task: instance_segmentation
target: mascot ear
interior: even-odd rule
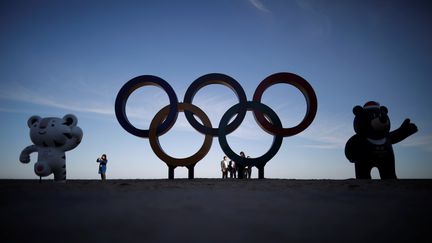
[[[31,128],[33,125],[34,124],[37,122],[39,122],[42,118],[39,116],[35,116],[37,115],[30,117],[27,122],[28,127]]]
[[[363,111],[363,108],[362,107],[357,105],[357,106],[354,107],[353,110],[354,115],[356,116],[360,115]]]
[[[68,114],[63,117],[64,123],[62,123],[68,126],[73,127],[77,125],[78,120],[76,116],[72,114]]]
[[[386,106],[380,106],[381,113],[382,112],[386,114],[388,114],[388,110]]]

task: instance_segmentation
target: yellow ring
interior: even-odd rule
[[[174,158],[166,154],[161,147],[159,141],[157,134],[157,128],[166,118],[170,110],[169,105],[160,110],[155,116],[152,120],[150,125],[149,132],[149,141],[152,149],[157,156],[168,165],[173,166],[187,166],[195,164],[207,155],[211,147],[213,138],[211,134],[205,134],[205,138],[202,146],[196,153],[189,157],[185,158]],[[206,114],[198,107],[192,104],[184,103],[178,103],[177,106],[179,112],[189,111],[196,115],[204,124],[204,126],[208,127],[212,127],[210,120]]]

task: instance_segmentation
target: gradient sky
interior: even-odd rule
[[[67,152],[68,179],[98,179],[96,158],[105,152],[109,159],[107,178],[167,178],[167,166],[153,154],[148,140],[129,135],[118,123],[114,114],[114,100],[121,86],[135,76],[146,74],[159,76],[170,83],[181,101],[190,83],[204,74],[216,72],[232,76],[243,86],[249,101],[260,81],[275,72],[293,72],[305,78],[315,89],[318,99],[318,114],[312,125],[302,133],[285,139],[279,152],[266,166],[266,178],[321,179],[342,179],[354,177],[354,167],[344,156],[344,144],[354,133],[352,107],[373,99],[388,107],[393,129],[397,129],[407,116],[419,127],[419,132],[395,146],[397,176],[401,178],[432,178],[432,118],[431,114],[432,66],[432,4],[428,1],[322,1],[304,0],[292,1],[248,0],[192,1],[0,1],[0,131],[0,178],[37,178],[32,170],[38,154],[32,154],[31,164],[21,164],[18,159],[22,149],[31,144],[27,120],[31,115],[63,117],[67,113],[76,114],[84,134],[82,142],[76,149]],[[262,102],[274,109],[286,127],[296,125],[302,118],[305,111],[304,97],[290,85],[278,84],[268,89],[264,94]],[[145,87],[132,94],[127,105],[127,114],[137,127],[146,128],[157,111],[168,104],[168,97],[160,88]],[[270,148],[272,138],[255,123],[252,114],[248,111],[246,119],[237,131],[228,136],[228,142],[235,151],[243,151],[252,157],[260,156]],[[205,138],[192,128],[181,113],[173,129],[160,138],[164,151],[175,157],[186,157],[196,152]],[[195,97],[194,103],[206,112],[215,127],[226,110],[238,102],[233,92],[220,84],[202,88]],[[195,168],[195,177],[220,177],[220,160],[224,156],[215,137],[210,152]],[[183,167],[176,170],[176,177],[187,177],[187,169]],[[377,179],[378,174],[375,168],[372,174]]]

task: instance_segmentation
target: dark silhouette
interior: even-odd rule
[[[225,179],[223,178],[228,178],[228,166],[229,162],[227,156],[224,156],[222,161],[221,162],[221,166],[222,178]]]
[[[252,174],[252,166],[250,165],[246,167],[246,175],[248,179],[250,179]],[[247,156],[247,158],[250,158],[250,156]]]
[[[101,176],[102,181],[103,180],[106,180],[106,165],[108,162],[106,155],[107,154],[102,154],[102,156],[95,161],[98,163],[99,163],[99,167],[98,172]]]
[[[236,176],[237,170],[236,165],[234,161],[230,160],[228,165],[228,169],[230,176],[230,178],[237,178],[237,174]]]
[[[246,179],[250,178],[250,175],[251,165],[247,165],[245,166],[239,166],[238,171],[238,178],[241,179]],[[250,158],[248,157],[250,156],[246,157],[244,152],[242,150],[240,153],[240,157],[245,158]]]
[[[379,171],[381,179],[397,179],[395,171],[395,160],[392,145],[401,141],[413,134],[417,132],[417,128],[415,124],[411,123],[407,118],[398,129],[390,132],[390,120],[387,114],[389,110],[384,106],[380,106],[378,102],[370,101],[363,106],[356,106],[352,109],[355,116],[354,121],[354,129],[356,134],[350,138],[346,144],[345,151],[345,155],[350,162],[355,163],[355,173],[357,179],[371,179],[370,173],[372,168],[376,166]]]

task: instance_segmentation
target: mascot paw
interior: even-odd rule
[[[405,120],[401,126],[403,129],[407,131],[409,135],[416,133],[418,130],[417,126],[415,124],[410,122],[410,119],[405,119]]]
[[[20,162],[25,163],[29,163],[30,161],[30,157],[29,155],[25,153],[21,153],[20,158],[20,160],[19,158]]]

